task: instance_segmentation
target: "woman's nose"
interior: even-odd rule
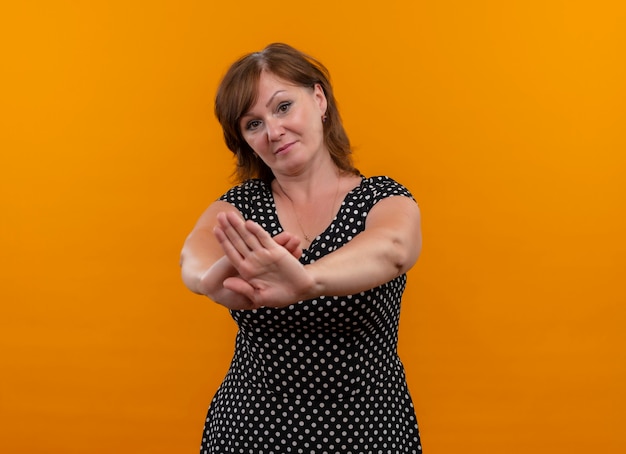
[[[280,120],[276,119],[270,119],[266,121],[266,130],[269,141],[275,141],[279,140],[282,135],[284,131]]]

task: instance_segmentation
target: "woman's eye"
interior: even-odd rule
[[[289,110],[292,103],[290,102],[284,102],[280,104],[279,105],[277,110],[281,113],[284,113],[288,111]]]
[[[253,120],[249,122],[248,122],[246,126],[246,129],[249,130],[253,130],[259,127],[261,123],[261,122],[257,120]]]

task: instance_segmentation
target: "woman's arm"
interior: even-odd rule
[[[213,231],[217,223],[218,213],[230,213],[243,222],[241,215],[233,205],[223,201],[216,201],[209,206],[199,219],[196,225],[185,241],[182,251],[180,264],[183,282],[193,292],[207,296],[214,301],[232,309],[253,309],[258,307],[245,296],[223,287],[223,282],[229,277],[237,277],[239,273],[226,256],[215,236]],[[282,233],[273,238],[276,244],[294,257],[299,257],[302,251],[299,247],[299,239],[287,233]]]
[[[421,251],[422,242],[421,231],[421,219],[419,207],[412,199],[404,196],[392,196],[379,201],[371,210],[367,216],[365,230],[335,252],[329,254],[307,267],[315,282],[315,287],[312,293],[316,295],[345,295],[358,293],[386,283],[409,270],[416,262]]]
[[[379,201],[368,214],[365,230],[344,246],[309,265],[304,266],[284,252],[259,225],[227,214],[218,216],[218,226],[214,229],[216,237],[229,260],[238,271],[239,275],[227,278],[224,282],[224,287],[244,296],[258,305],[284,306],[301,300],[314,298],[323,295],[344,295],[358,293],[385,283],[409,270],[415,263],[421,250],[420,212],[416,203],[409,198],[402,196],[395,196]]]

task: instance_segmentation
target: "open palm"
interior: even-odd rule
[[[246,297],[256,306],[281,307],[303,300],[313,287],[313,280],[304,267],[290,251],[275,240],[257,223],[250,221],[244,221],[234,213],[219,213],[218,218],[218,226],[214,229],[214,233],[229,261],[237,271],[239,275],[226,278],[223,283],[224,288]]]

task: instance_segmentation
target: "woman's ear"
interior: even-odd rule
[[[327,101],[326,96],[321,84],[317,83],[313,86],[314,92],[314,98],[318,105],[320,109],[320,114],[325,116],[327,108]]]

